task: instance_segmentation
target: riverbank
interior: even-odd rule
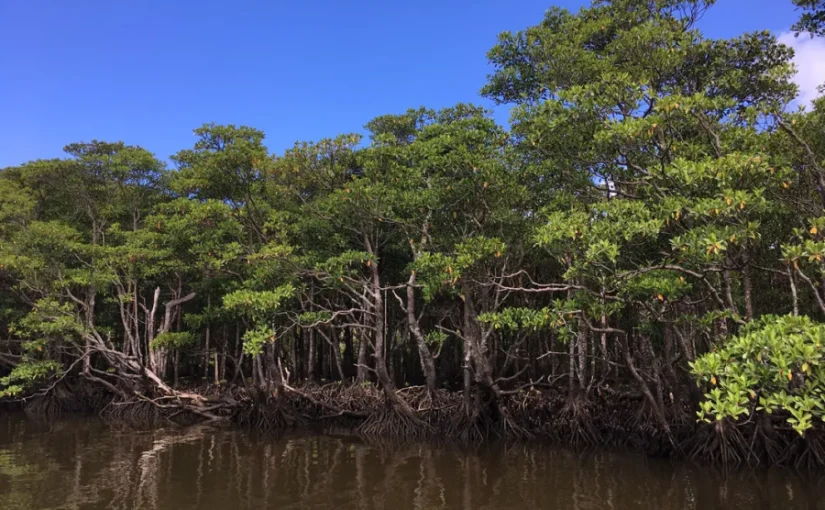
[[[460,392],[441,390],[431,393],[418,386],[399,389],[396,393],[414,414],[407,415],[388,405],[383,391],[371,384],[347,385],[339,383],[287,386],[279,392],[256,390],[240,385],[188,385],[177,390],[200,397],[198,407],[182,406],[170,398],[144,398],[125,402],[98,386],[78,379],[66,379],[44,396],[35,396],[15,404],[31,415],[52,418],[67,414],[96,414],[108,420],[149,427],[165,424],[189,425],[202,422],[223,422],[275,433],[314,428],[320,430],[346,430],[365,437],[394,440],[431,439],[462,443],[476,443],[498,440],[539,441],[585,449],[604,448],[642,452],[650,456],[694,460],[723,465],[786,466],[809,470],[825,470],[825,436],[820,426],[799,437],[781,416],[757,415],[756,419],[741,423],[723,421],[712,424],[697,423],[694,412],[686,407],[667,415],[669,431],[663,431],[652,414],[645,409],[643,396],[632,391],[604,386],[593,391],[589,399],[571,400],[564,391],[535,388],[501,396],[492,410],[468,412]]]
[[[724,470],[689,462],[650,459],[645,456],[601,450],[582,452],[533,441],[514,444],[495,442],[467,446],[445,442],[369,440],[342,434],[287,433],[283,434],[258,433],[235,426],[158,427],[137,430],[82,417],[39,421],[13,413],[0,414],[0,492],[3,510],[41,510],[59,508],[81,508],[89,510],[243,510],[303,508],[349,510],[555,509],[680,510],[820,509],[825,497],[823,473],[799,473],[784,469],[746,469]]]

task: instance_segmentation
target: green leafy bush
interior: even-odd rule
[[[181,349],[196,343],[197,339],[192,333],[186,332],[167,332],[159,335],[150,343],[151,347],[156,348]]]
[[[825,419],[825,405],[822,400],[825,389],[825,324],[817,323],[805,316],[778,316],[768,315],[746,326],[738,336],[725,343],[724,347],[701,356],[691,365],[694,376],[711,388],[697,413],[700,420],[707,422],[749,416],[756,411],[763,411],[769,414],[780,411],[790,414],[788,421],[800,435],[811,428],[815,419]]]
[[[0,378],[0,397],[11,396],[15,396],[23,392],[28,386],[44,380],[50,377],[62,369],[62,367],[58,362],[51,360],[27,360],[15,367],[8,376]]]

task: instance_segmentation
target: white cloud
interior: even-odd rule
[[[799,104],[807,107],[811,102],[819,96],[818,86],[825,84],[825,38],[821,37],[812,38],[807,34],[801,34],[796,38],[792,32],[785,32],[778,36],[779,42],[793,48],[795,52],[794,62],[797,69],[797,73],[794,79],[799,88],[799,96],[797,100]]]

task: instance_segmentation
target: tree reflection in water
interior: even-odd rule
[[[308,508],[329,509],[481,509],[528,508],[625,510],[639,508],[679,510],[783,508],[825,509],[825,485],[815,477],[775,471],[740,471],[724,474],[708,467],[605,452],[585,454],[538,444],[494,445],[464,449],[452,445],[414,444],[403,445],[374,442],[339,435],[275,437],[241,430],[200,427],[138,431],[116,428],[91,420],[65,420],[47,424],[14,415],[0,416],[0,507],[6,510],[63,509],[107,509],[120,510]]]

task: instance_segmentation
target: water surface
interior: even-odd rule
[[[346,436],[308,435],[277,438],[236,429],[201,427],[139,431],[114,427],[92,419],[63,419],[49,424],[8,413],[0,416],[0,510],[75,509],[151,510],[353,509],[613,509],[698,510],[825,509],[825,479],[782,471],[739,471],[725,475],[706,466],[649,459],[639,455],[608,453],[582,454],[543,445],[494,445],[473,449],[420,444],[404,446],[363,442]]]

